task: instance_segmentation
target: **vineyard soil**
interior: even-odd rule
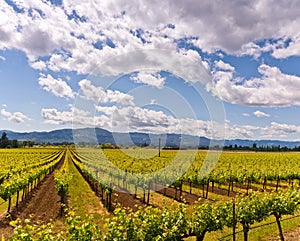
[[[300,228],[298,228],[293,231],[285,233],[284,236],[286,241],[299,241],[300,237]],[[274,241],[278,241],[280,240],[278,236],[277,238],[271,240]]]

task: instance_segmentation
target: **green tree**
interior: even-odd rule
[[[1,137],[0,140],[0,148],[7,148],[9,144],[9,140],[7,136],[7,133],[5,132],[3,132]]]
[[[11,141],[11,147],[14,148],[18,148],[18,141],[15,139]]]
[[[33,147],[35,143],[34,141],[28,141],[28,145],[29,147]]]

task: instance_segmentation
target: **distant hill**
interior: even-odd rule
[[[37,132],[38,131],[30,132],[15,132],[8,130],[0,130],[0,136],[4,132],[6,132],[9,139],[16,139],[20,141],[33,141],[36,143],[48,142],[53,143],[61,143],[65,142],[70,143],[81,141],[92,143],[110,143],[127,146],[140,145],[146,144],[147,145],[157,146],[161,138],[161,146],[178,146],[180,145],[184,147],[207,146],[210,144],[211,140],[205,137],[200,137],[188,135],[170,134],[165,135],[141,133],[136,132],[126,133],[111,132],[101,128],[83,128],[81,129],[63,129],[46,132],[47,131]],[[278,146],[292,148],[296,146],[300,146],[300,142],[273,140],[257,140],[235,139],[233,140],[225,140],[224,144],[227,146],[232,145],[253,147],[252,146],[255,142],[257,146]],[[217,140],[213,140],[213,145],[222,145],[222,141]]]

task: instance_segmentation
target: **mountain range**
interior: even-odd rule
[[[222,146],[223,142],[227,146],[232,145],[252,147],[255,142],[257,146],[278,146],[292,148],[296,146],[300,146],[300,141],[263,140],[238,139],[221,141],[222,140],[211,140],[205,137],[199,137],[190,135],[170,134],[163,135],[134,132],[127,133],[113,132],[100,128],[83,128],[81,129],[62,129],[50,131],[49,132],[43,131],[39,132],[35,131],[31,132],[16,132],[8,130],[0,130],[0,136],[4,132],[6,132],[9,139],[16,139],[20,141],[33,141],[36,143],[57,143],[55,144],[64,143],[74,143],[78,144],[79,142],[99,144],[104,143],[111,143],[124,146],[142,145],[146,144],[147,145],[158,146],[160,142],[162,146],[179,146],[184,147],[207,146],[211,143],[212,147],[217,145]]]

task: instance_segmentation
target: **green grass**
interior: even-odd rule
[[[78,215],[82,217],[92,216],[96,223],[102,226],[105,218],[109,215],[108,213],[101,203],[99,199],[91,189],[87,183],[78,171],[72,162],[73,161],[69,161],[69,171],[71,176],[72,174],[72,179],[69,185],[69,207]]]
[[[7,201],[5,202],[1,197],[0,200],[0,217],[4,215],[7,211],[8,206],[8,202]]]
[[[7,213],[8,205],[8,201],[5,202],[1,197],[0,200],[0,218]],[[10,210],[12,210],[16,205],[17,194],[14,194],[11,198],[11,206]],[[22,191],[20,191],[19,196],[19,203],[21,202],[22,196]]]

